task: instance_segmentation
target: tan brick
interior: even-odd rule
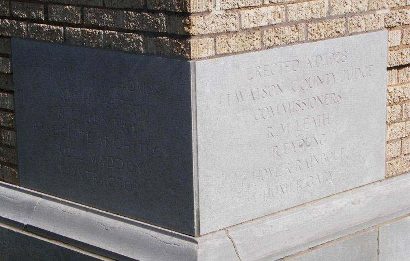
[[[166,32],[169,33],[185,35],[190,34],[191,28],[191,23],[190,16],[188,15],[168,15],[166,19],[166,24],[167,22],[166,28]]]
[[[17,163],[17,152],[15,148],[12,148],[0,145],[0,162],[12,164],[16,165]]]
[[[410,66],[402,68],[401,68],[397,70],[398,82],[401,83],[406,83],[410,82]]]
[[[403,174],[409,171],[410,169],[410,158],[407,154],[407,156],[402,156],[387,162],[386,171],[386,173],[387,177],[391,177]]]
[[[11,40],[10,38],[6,38],[0,37],[0,54],[10,54],[11,52]]]
[[[213,2],[212,0],[188,0],[190,1],[185,0],[183,1],[188,2],[188,4],[187,11],[190,12],[194,13],[195,12],[203,12],[212,10]],[[159,0],[161,1],[163,0]]]
[[[0,128],[0,144],[7,145],[7,146],[16,147],[16,132],[11,130],[8,130]]]
[[[127,29],[132,30],[144,31],[155,32],[165,32],[167,23],[166,22],[166,18],[165,14],[159,13],[132,12],[124,12],[124,17],[120,17],[118,21],[116,22],[116,26]]]
[[[351,13],[363,12],[367,10],[368,2],[368,0],[330,0],[330,14],[333,15],[341,15]]]
[[[0,36],[6,36],[21,37],[25,37],[27,33],[27,23],[25,22],[18,21],[6,19],[0,19]]]
[[[132,52],[143,53],[144,51],[144,43],[143,38],[142,36],[138,34],[128,33],[123,33],[112,31],[105,31],[103,37],[103,44],[105,48],[128,51]]]
[[[406,48],[405,48],[397,50],[390,50],[388,54],[388,66],[391,67],[405,65],[410,64],[410,47]]]
[[[0,89],[7,90],[14,90],[14,86],[12,76],[12,74],[8,74],[0,73]]]
[[[359,15],[348,18],[348,27],[349,33],[363,32],[368,31],[380,29],[384,28],[384,13],[377,13],[373,14]]]
[[[335,19],[333,20],[327,20],[320,22],[309,24],[308,23],[307,31],[308,35],[307,36],[309,40],[316,40],[341,36],[345,34],[346,32],[346,24],[345,19]]]
[[[8,92],[6,92],[0,91],[0,109],[3,109],[14,110],[14,97],[12,93]]]
[[[403,30],[402,39],[402,44],[406,45],[410,45],[410,28],[406,28]]]
[[[255,31],[249,32],[245,31],[233,34],[223,35],[217,36],[216,41],[216,50],[217,54],[222,54],[239,52],[246,51],[256,50],[261,48],[261,31]]]
[[[385,26],[389,28],[390,27],[395,27],[405,25],[409,25],[410,23],[410,9],[402,9],[398,10],[393,10],[387,13],[385,17]]]
[[[369,9],[372,10],[384,9],[393,7],[404,6],[406,5],[406,0],[369,0]]]
[[[398,70],[396,69],[389,69],[388,72],[388,85],[393,85],[398,83]]]
[[[257,27],[276,24],[285,21],[285,6],[269,6],[265,7],[255,8],[247,10],[243,10],[240,12],[242,28],[248,28]]]
[[[160,0],[147,0],[147,5],[148,9],[153,10],[163,10],[179,12],[193,12],[191,13],[210,11],[212,8],[212,1],[210,0],[170,0],[166,1]]]
[[[191,52],[191,58],[194,59],[207,57],[215,55],[215,42],[213,38],[193,38],[190,40]]]
[[[5,181],[3,182],[11,183],[17,185],[18,183],[18,174],[17,167],[13,167],[3,164],[5,163],[0,163],[0,181]]]
[[[228,13],[209,14],[193,16],[191,18],[191,25],[190,34],[194,35],[214,33],[235,31],[239,29],[239,17],[237,13],[226,12]]]
[[[144,1],[142,0],[104,0],[104,3],[106,7],[111,8],[119,8],[136,9],[140,9],[144,7]]]
[[[84,8],[84,23],[88,25],[93,25],[103,27],[123,27],[124,18],[125,12],[123,11],[112,10],[108,9],[94,8]]]
[[[235,9],[245,7],[255,6],[259,6],[263,4],[263,0],[216,0],[216,3],[217,9]]]
[[[63,27],[43,24],[29,24],[28,27],[28,35],[30,38],[52,42],[63,42],[64,38]]]
[[[406,123],[404,122],[398,122],[400,123],[395,123],[388,125],[387,130],[387,139],[388,141],[401,138],[406,136]]]
[[[406,121],[406,128],[405,126],[406,130],[404,131],[406,131],[405,135],[408,136],[410,136],[410,121]]]
[[[407,120],[406,121],[410,120],[410,102],[407,102],[403,104],[403,120]]]
[[[306,40],[305,39],[305,24],[300,24],[296,25],[271,28],[263,31],[263,44],[268,47],[289,44]]]
[[[327,13],[328,7],[328,5],[326,0],[315,0],[313,1],[303,2],[299,3],[291,4],[288,5],[288,18],[290,21],[305,20],[314,18],[318,18],[325,17]]]
[[[81,23],[81,8],[76,6],[53,5],[52,6],[51,4],[48,8],[49,21],[50,20],[51,21],[67,23],[77,24]]]
[[[46,2],[51,3],[49,2],[55,3],[69,5],[73,5],[90,6],[103,7],[104,5],[104,0],[36,0],[38,1],[48,3]]]
[[[393,141],[392,142],[388,142],[386,145],[386,156],[387,160],[390,160],[397,157],[401,155],[401,139]]]
[[[399,121],[402,119],[402,109],[401,105],[394,105],[390,106],[387,106],[387,123],[391,123]]]
[[[15,114],[11,112],[7,112],[3,111],[0,110],[0,127],[12,128],[16,127],[15,126],[14,122]]]
[[[404,138],[402,141],[402,152],[405,156],[406,155],[410,154],[410,137],[406,137],[408,138]]]
[[[401,103],[410,99],[410,85],[401,85],[397,86],[387,87],[387,100],[389,105],[397,104]]]
[[[166,37],[151,37],[146,39],[147,46],[146,47],[147,52],[151,54],[182,57],[189,58],[190,54],[189,49],[189,39],[177,39]]]
[[[401,40],[402,34],[401,30],[390,30],[388,36],[388,43],[389,47],[393,47],[398,46],[401,44]]]
[[[1,57],[0,58],[0,73],[11,73],[11,63],[9,58]]]
[[[9,4],[8,5],[9,1],[7,0],[0,0],[0,16],[8,16],[10,15]]]
[[[80,28],[76,28],[67,27],[65,30],[66,42],[70,44],[83,46],[94,47],[102,47],[103,45],[103,31],[101,30],[86,29]]]
[[[23,2],[11,1],[11,7],[12,15],[16,17],[23,18],[35,19],[40,20],[44,20],[44,7],[42,4],[36,3]]]

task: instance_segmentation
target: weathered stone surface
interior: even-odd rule
[[[16,92],[16,114],[19,148],[19,166],[21,185],[74,201],[190,234],[194,234],[194,225],[192,160],[190,67],[187,62],[156,57],[141,56],[109,51],[59,45],[16,39],[12,41],[13,51],[13,61]]]
[[[409,250],[410,240],[410,217],[407,217],[396,222],[380,227],[379,238],[380,261],[400,261],[409,260],[410,254]]]
[[[289,258],[284,258],[284,261],[348,261],[378,261],[378,230],[373,230],[366,233],[353,235],[343,239],[334,241],[328,244],[323,245],[316,248],[300,254],[300,255]]]
[[[387,32],[377,32],[368,34],[337,39],[196,62],[199,201],[202,234],[261,216],[283,209],[384,178],[386,102],[386,64]]]

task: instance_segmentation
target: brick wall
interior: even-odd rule
[[[389,32],[389,54],[388,69],[389,79],[387,109],[387,177],[394,176],[410,171],[410,0],[404,0],[208,0],[52,0],[20,1],[0,0],[0,179],[17,183],[17,173],[13,105],[13,86],[11,78],[10,52],[10,37],[20,37],[74,45],[113,49],[137,53],[152,54],[197,59],[231,54],[344,36],[387,28]]]

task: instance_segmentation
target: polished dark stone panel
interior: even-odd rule
[[[118,214],[189,234],[194,234],[194,205],[192,163],[190,64],[186,61],[103,50],[68,46],[18,39],[12,39],[12,58],[14,78],[19,172],[22,186]]]
[[[99,260],[97,259],[86,255],[40,239],[1,227],[0,228],[0,260],[9,261],[37,261],[50,260],[73,261],[86,261]]]

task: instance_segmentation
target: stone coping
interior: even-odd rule
[[[377,182],[300,206],[196,238],[187,236],[104,212],[4,183],[0,183],[0,197],[2,201],[0,208],[0,218],[1,222],[50,239],[68,243],[83,250],[111,258],[150,260],[259,260],[280,258],[341,237],[357,232],[410,213],[410,198],[408,194],[410,187],[410,173],[401,176]]]

